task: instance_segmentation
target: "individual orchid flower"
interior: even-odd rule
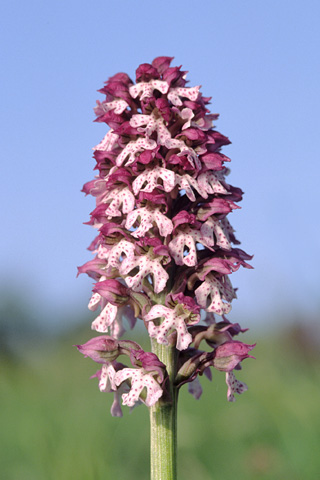
[[[228,237],[228,234],[223,227],[221,220],[216,219],[212,216],[207,219],[205,223],[201,227],[201,233],[204,238],[206,243],[212,246],[215,244],[227,250],[231,250],[231,244]],[[211,241],[214,237],[215,241]]]
[[[106,280],[103,275],[95,286],[92,296],[89,303],[89,309],[95,311],[100,304],[101,312],[92,323],[92,329],[102,333],[110,332],[115,338],[121,337],[125,330],[123,326],[123,319],[126,318],[131,328],[133,328],[135,321],[132,309],[124,308],[129,299],[126,287],[116,280],[112,279]]]
[[[115,188],[109,192],[105,199],[104,198],[104,202],[109,204],[105,212],[107,216],[108,215],[113,217],[116,216],[122,216],[122,215],[130,212],[134,209],[135,205],[135,200],[134,196],[127,186],[123,188]],[[119,210],[122,206],[122,212]]]
[[[165,127],[164,120],[161,116],[157,117],[152,111],[151,115],[140,115],[142,114],[133,115],[130,121],[130,126],[137,128],[139,132],[144,132],[147,137],[151,136],[154,131],[157,135],[157,143],[161,145],[166,145],[167,141],[170,141],[171,137],[169,130]],[[141,126],[145,125],[145,127]]]
[[[125,276],[125,281],[129,288],[135,291],[140,291],[143,287],[143,280],[150,275],[153,279],[154,293],[160,293],[165,288],[169,275],[162,265],[162,256],[157,256],[153,259],[153,254],[146,254],[148,255],[138,256],[131,260],[127,257],[122,263],[120,269],[120,273]],[[128,275],[134,269],[138,266],[139,272],[132,276]]]
[[[198,158],[197,152],[192,148],[186,145],[184,141],[179,139],[167,138],[164,143],[166,148],[174,150],[179,148],[180,152],[176,155],[181,156],[187,156],[188,160],[193,167],[194,168],[200,169],[201,168],[201,164]]]
[[[151,97],[154,90],[157,90],[164,94],[167,93],[169,86],[166,81],[156,80],[152,80],[149,82],[142,82],[132,86],[129,89],[130,94],[133,98],[140,97],[140,100],[143,100],[145,98]]]
[[[136,319],[132,310],[129,306],[118,307],[107,302],[104,308],[103,307],[101,312],[92,323],[91,328],[96,331],[101,333],[105,333],[109,332],[113,337],[117,339],[121,337],[126,330],[123,324],[123,321],[126,320],[132,330],[136,322]]]
[[[103,151],[112,151],[113,149],[117,144],[118,138],[119,140],[119,135],[116,134],[111,131],[109,131],[98,145],[94,147],[94,150]]]
[[[125,368],[118,371],[115,376],[115,384],[118,386],[127,380],[131,378],[131,387],[129,392],[122,395],[123,404],[132,407],[140,400],[141,400],[149,407],[153,406],[159,399],[162,396],[163,392],[162,388],[152,375],[148,373],[144,373],[142,369]],[[141,398],[141,394],[144,388],[146,388],[147,392],[145,399]]]
[[[113,390],[114,391],[116,390],[116,386],[114,380],[114,376],[115,378],[116,371],[112,363],[106,363],[108,364],[103,364],[102,368],[99,372],[99,389],[101,392],[105,392]]]
[[[171,192],[174,188],[176,183],[175,174],[174,172],[162,167],[158,166],[151,169],[146,169],[144,172],[137,176],[132,185],[133,191],[136,196],[140,191],[151,192],[156,188],[160,188],[166,192]],[[158,183],[160,179],[161,183]]]
[[[124,258],[133,259],[135,255],[135,247],[133,243],[128,241],[122,238],[120,241],[112,246],[110,245],[105,246],[100,244],[97,250],[97,259],[96,261],[98,265],[101,265],[101,269],[104,269],[104,275],[105,275],[114,268],[118,269],[120,266]],[[101,262],[102,259],[105,263]],[[81,269],[82,267],[78,267]]]
[[[128,161],[124,164],[127,166],[131,165],[135,160],[136,154],[142,152],[146,150],[150,150],[155,149],[157,145],[155,141],[144,137],[142,137],[135,140],[129,142],[123,150],[117,157],[116,162],[117,166],[122,166],[126,160]],[[127,160],[128,156],[130,158]]]
[[[151,337],[157,339],[157,342],[166,345],[170,344],[167,337],[172,330],[175,330],[177,334],[176,348],[179,350],[183,350],[187,348],[192,341],[192,337],[187,328],[186,319],[189,325],[200,322],[200,314],[193,315],[191,320],[191,312],[184,308],[179,303],[174,310],[162,305],[154,305],[148,313],[148,314],[144,316],[144,321],[148,322],[148,331]],[[158,318],[163,318],[163,321],[158,325],[156,325],[151,321]]]
[[[208,230],[204,228],[205,224],[201,225],[200,222],[195,221],[192,226],[189,226],[187,222],[183,225],[176,226],[173,233],[173,238],[168,246],[170,254],[174,259],[177,265],[186,265],[190,267],[197,265],[197,244],[200,244],[210,249],[215,244],[213,237],[209,229],[209,234],[207,234]],[[173,220],[174,220],[178,217],[176,216]]]
[[[190,100],[196,101],[199,94],[199,90],[200,88],[201,87],[197,86],[196,87],[188,88],[183,87],[175,88],[171,88],[168,94],[168,98],[175,106],[179,106],[183,105],[183,103],[180,97],[184,97],[189,99]]]
[[[116,372],[113,380],[116,387],[122,386],[126,384],[130,387],[128,393],[123,393],[122,398],[123,404],[132,407],[138,402],[142,401],[144,403],[149,407],[155,404],[163,394],[162,384],[164,380],[164,373],[165,365],[159,361],[158,357],[153,353],[144,352],[141,348],[137,348],[134,344],[130,351],[130,358],[133,365],[139,368],[124,368]],[[128,346],[130,350],[131,345],[128,341]]]
[[[126,101],[121,99],[117,99],[110,102],[105,102],[101,103],[97,100],[97,105],[94,109],[96,115],[100,115],[109,111],[113,109],[114,113],[119,114],[123,113],[129,106],[127,102]]]
[[[207,322],[209,326],[200,326],[192,327],[190,332],[193,337],[194,346],[197,350],[202,340],[205,340],[209,346],[215,348],[227,342],[232,342],[233,336],[246,331],[245,329],[241,329],[239,323],[233,324],[226,320],[225,321],[216,323],[213,317],[210,322]]]
[[[110,363],[111,364],[104,364],[101,369],[96,372],[91,378],[97,377],[99,381],[99,391],[107,393],[114,393],[114,400],[112,404],[110,412],[113,417],[123,417],[120,400],[123,393],[129,388],[124,384],[118,389],[114,382],[114,379],[116,372],[114,365]]]
[[[152,227],[153,229],[154,223],[158,227],[160,235],[164,237],[171,234],[173,227],[171,220],[165,215],[161,212],[159,208],[142,207],[134,210],[128,214],[125,226],[128,230],[135,225],[138,218],[140,218],[140,226],[131,234],[135,237],[143,237]]]
[[[182,175],[176,174],[176,182],[178,186],[179,184],[180,189],[178,190],[183,190],[185,191],[188,198],[192,201],[196,201],[196,197],[193,191],[193,189],[204,198],[207,198],[207,194],[205,190],[203,190],[201,186],[200,186],[195,178],[188,174],[184,174]]]
[[[231,309],[231,300],[236,297],[236,295],[229,283],[230,283],[227,279],[227,277],[224,277],[224,284],[211,274],[206,276],[206,277],[204,282],[195,290],[195,294],[199,305],[207,311],[216,313],[220,315],[229,313]],[[209,299],[209,304],[207,307],[208,300]]]
[[[214,173],[211,171],[205,171],[207,172],[200,173],[197,179],[197,181],[199,188],[200,189],[208,194],[217,194],[228,195],[228,192],[221,182],[221,180],[219,177],[218,172]]]

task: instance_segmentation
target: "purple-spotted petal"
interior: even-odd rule
[[[160,235],[164,237],[171,234],[173,228],[172,221],[165,215],[161,213],[159,208],[142,207],[134,210],[127,215],[127,219],[125,225],[128,230],[135,225],[136,221],[140,218],[139,227],[131,234],[135,237],[142,237],[155,225],[159,230]]]
[[[115,376],[115,383],[118,387],[122,383],[131,378],[131,388],[129,392],[122,395],[123,405],[126,405],[130,407],[134,407],[135,403],[141,400],[149,407],[153,406],[159,399],[162,395],[163,391],[158,382],[154,378],[151,374],[146,374],[140,369],[135,369],[125,368],[118,371]],[[146,388],[147,392],[146,398],[144,399],[140,396],[144,388]]]
[[[149,322],[148,331],[152,338],[156,338],[158,343],[168,345],[168,340],[167,336],[172,330],[176,330],[177,334],[177,339],[176,348],[179,350],[186,350],[192,341],[192,337],[188,331],[185,321],[188,315],[179,315],[177,309],[173,310],[162,305],[154,305],[143,319],[148,322]],[[164,318],[160,325],[156,326],[151,320],[159,318]]]
[[[206,239],[206,243],[213,245],[215,244],[226,250],[231,250],[231,246],[229,238],[228,233],[224,228],[223,222],[213,217],[209,217],[206,221],[201,228],[201,232],[202,236]]]
[[[94,150],[103,151],[110,151],[114,148],[117,143],[119,137],[116,133],[115,135],[112,130],[110,130],[99,144],[93,148]]]
[[[138,176],[137,176],[132,185],[133,191],[136,196],[140,191],[148,192],[152,192],[156,187],[167,192],[171,192],[175,187],[175,173],[172,171],[158,166],[151,169],[147,169],[142,173]]]
[[[127,107],[129,107],[128,103],[125,100],[121,99],[117,99],[110,102],[105,102],[101,103],[97,100],[97,105],[94,109],[95,115],[99,116],[109,111],[109,110],[113,110],[117,114],[121,114],[125,111]]]
[[[134,209],[135,205],[135,200],[134,196],[128,187],[120,188],[117,187],[110,191],[104,200],[104,203],[110,203],[105,211],[106,215],[114,217],[117,216],[121,216],[122,214],[126,214],[130,212]]]
[[[207,275],[205,280],[195,291],[196,296],[198,304],[208,312],[216,313],[219,315],[228,314],[231,309],[231,300],[236,297],[235,293],[232,288],[230,283],[226,283],[228,282],[226,275],[224,278],[224,284],[220,281],[211,274]]]
[[[120,242],[111,247],[112,248],[101,247],[98,252],[99,258],[104,258],[107,262],[107,267],[113,267],[118,268],[123,260],[124,258],[133,259],[134,255],[135,248],[134,244],[124,239],[123,238]]]
[[[200,86],[195,86],[197,87],[187,88],[189,87],[170,88],[168,95],[168,99],[172,102],[173,105],[177,106],[181,106],[183,103],[181,99],[182,98],[188,98],[188,99],[193,101],[197,100],[199,93]]]
[[[136,140],[130,141],[122,151],[117,157],[116,162],[117,166],[122,166],[125,161],[126,161],[125,165],[128,166],[135,162],[136,154],[142,152],[146,150],[153,150],[157,145],[155,141],[144,137],[141,137]]]
[[[121,275],[128,275],[133,269],[138,267],[140,271],[133,276],[126,276],[125,281],[129,287],[135,291],[139,291],[143,289],[143,282],[145,278],[151,275],[153,279],[153,285],[155,293],[160,293],[165,287],[169,276],[162,266],[161,263],[162,256],[154,259],[147,255],[143,255],[132,260],[126,258],[122,263],[120,269]]]
[[[141,82],[135,85],[129,86],[129,91],[132,98],[136,98],[139,96],[140,100],[153,96],[153,91],[155,90],[159,91],[164,94],[167,93],[169,86],[167,82],[162,80],[151,80],[148,82]]]

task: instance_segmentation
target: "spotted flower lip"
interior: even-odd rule
[[[131,353],[130,356],[131,362],[134,366],[138,366],[142,367],[145,372],[153,373],[153,375],[157,375],[157,378],[161,384],[164,380],[164,374],[166,367],[153,352],[146,352],[141,349],[131,349]]]
[[[186,79],[187,72],[171,65],[173,57],[159,56],[150,63],[142,63],[132,77],[122,72],[110,77],[99,91],[106,99],[98,101],[94,109],[96,121],[105,123],[111,128],[93,150],[96,176],[83,186],[83,192],[94,197],[96,204],[87,224],[95,228],[97,235],[88,248],[95,256],[78,269],[78,274],[86,273],[95,281],[88,309],[98,313],[91,325],[92,329],[104,335],[78,346],[81,353],[104,365],[98,374],[100,390],[114,394],[113,412],[121,416],[120,400],[131,408],[143,401],[148,407],[166,399],[165,386],[169,380],[166,367],[155,354],[121,340],[126,328],[134,328],[137,322],[145,326],[153,344],[166,345],[176,349],[178,388],[186,382],[195,398],[199,398],[202,390],[198,376],[215,369],[226,373],[229,401],[234,401],[235,395],[246,390],[246,385],[235,379],[233,372],[250,353],[253,346],[234,340],[234,336],[246,330],[224,318],[231,310],[236,294],[229,277],[241,267],[252,268],[249,263],[252,257],[238,247],[239,242],[229,221],[230,216],[238,211],[243,191],[227,182],[230,159],[220,150],[231,141],[215,129],[214,123],[219,114],[209,112],[210,97],[203,96],[199,85],[189,86]],[[118,355],[126,355],[133,367],[117,363]],[[198,350],[203,339],[209,352]]]
[[[151,374],[143,372],[141,369],[124,368],[116,373],[115,378],[115,383],[117,387],[127,380],[131,378],[131,387],[129,392],[122,395],[123,404],[132,407],[140,400],[141,400],[149,407],[153,406],[163,394],[163,390],[159,384]],[[144,399],[141,395],[145,387],[147,391],[146,397]]]
[[[189,346],[192,340],[192,336],[188,331],[186,321],[190,324],[198,323],[200,319],[200,314],[194,314],[192,319],[190,311],[184,309],[178,304],[174,310],[171,309],[162,305],[154,305],[150,310],[148,314],[144,316],[144,321],[149,322],[148,330],[151,337],[157,339],[158,343],[168,345],[169,342],[167,336],[171,330],[176,330],[177,336],[176,348],[179,350],[184,350]],[[154,322],[150,321],[158,318],[163,318],[163,321],[157,326]]]

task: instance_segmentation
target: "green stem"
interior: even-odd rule
[[[177,401],[178,393],[177,389],[173,384],[176,367],[176,347],[161,345],[152,340],[152,350],[167,367],[169,378],[168,392],[165,392],[163,397],[154,406],[150,408],[150,414],[151,440],[150,444],[151,450],[150,454],[151,464],[151,480],[177,480]]]

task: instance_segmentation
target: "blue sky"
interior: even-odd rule
[[[319,28],[320,4],[315,1],[214,1],[105,1],[3,1],[0,8],[1,70],[1,221],[0,253],[1,257],[0,285],[4,294],[25,298],[44,320],[60,319],[64,313],[84,313],[92,284],[86,277],[75,279],[76,267],[91,258],[86,248],[95,233],[84,224],[93,208],[93,200],[80,193],[83,184],[92,178],[94,165],[91,148],[99,142],[107,131],[106,126],[93,123],[95,100],[104,98],[96,92],[108,77],[120,71],[126,71],[132,78],[138,65],[160,55],[175,56],[174,63],[189,71],[190,86],[201,84],[203,95],[212,96],[211,111],[221,113],[216,128],[233,141],[223,152],[232,159],[230,182],[246,191],[241,211],[235,211],[230,219],[245,250],[254,254],[254,271],[244,270],[233,275],[232,282],[240,288],[229,319],[244,319],[243,324],[295,315],[316,315],[320,306],[319,285],[319,218],[317,197],[319,180],[320,40]]]

